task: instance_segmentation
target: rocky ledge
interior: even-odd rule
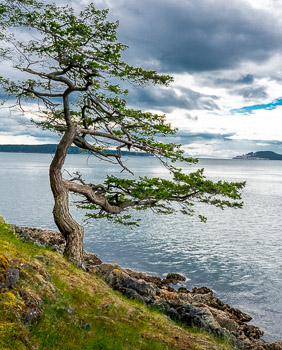
[[[174,320],[178,320],[190,326],[195,326],[214,334],[227,339],[236,347],[240,349],[273,350],[282,350],[282,343],[275,342],[269,343],[259,338],[264,334],[262,330],[255,326],[246,324],[253,318],[243,312],[224,303],[213,295],[213,291],[206,287],[193,288],[191,292],[181,286],[177,291],[170,284],[176,285],[179,281],[184,281],[185,277],[175,273],[169,273],[164,280],[157,276],[150,276],[143,273],[125,269],[116,264],[108,264],[104,263],[94,254],[84,252],[85,265],[85,269],[90,272],[95,273],[102,277],[110,286],[131,298],[137,299],[149,305],[157,307]],[[29,241],[41,246],[50,246],[59,253],[63,253],[65,242],[61,234],[56,231],[35,229],[15,226],[14,229],[20,240]]]

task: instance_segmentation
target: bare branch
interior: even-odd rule
[[[105,197],[95,194],[91,186],[78,184],[73,182],[69,180],[64,179],[63,182],[65,186],[69,191],[85,196],[88,200],[89,202],[100,206],[104,210],[109,213],[116,214],[120,213],[122,210],[122,208],[118,206],[111,205]]]
[[[63,97],[63,94],[59,94],[45,93],[37,91],[34,90],[33,86],[29,85],[29,87],[24,89],[24,91],[32,93],[36,96],[40,98],[41,97],[51,97],[49,98]]]
[[[155,199],[129,201],[127,202],[121,202],[114,205],[110,204],[110,203],[104,196],[98,195],[94,193],[92,187],[88,185],[83,185],[75,183],[69,180],[64,179],[63,181],[65,186],[67,187],[69,191],[85,196],[89,202],[97,205],[101,207],[105,211],[112,214],[119,214],[123,209],[136,206],[152,206],[156,204],[159,200]]]

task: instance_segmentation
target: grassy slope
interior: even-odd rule
[[[6,223],[0,221],[0,283],[4,281],[7,268],[20,268],[20,278],[16,289],[12,289],[0,294],[0,349],[66,349],[70,350],[79,349],[205,349],[231,349],[228,344],[221,343],[205,333],[197,332],[180,327],[161,314],[154,310],[149,309],[142,304],[128,299],[110,289],[105,282],[95,275],[86,273],[70,264],[60,255],[50,250],[19,241]],[[23,322],[24,313],[31,310],[37,311],[41,314],[29,324]],[[42,254],[43,260],[33,257]]]

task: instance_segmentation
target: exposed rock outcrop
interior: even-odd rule
[[[39,246],[43,246],[45,247],[50,246],[54,250],[62,254],[66,245],[65,240],[62,234],[58,232],[51,230],[44,230],[35,228],[21,227],[17,226],[13,226],[14,231],[21,240],[31,242]],[[96,254],[90,253],[84,251],[84,266],[87,271],[93,270],[93,266],[102,263]]]
[[[194,288],[191,293],[185,288],[181,288],[177,291],[171,291],[167,283],[170,278],[162,280],[161,278],[140,273],[125,269],[116,264],[106,264],[104,263],[94,267],[94,272],[101,276],[115,289],[132,298],[140,300],[146,303],[157,307],[173,319],[183,322],[189,326],[196,326],[231,341],[233,345],[241,349],[282,349],[282,343],[268,343],[260,339],[263,334],[262,330],[255,326],[246,324],[253,318],[245,313],[224,303],[213,295],[213,291],[206,287]],[[183,276],[177,279],[183,281]],[[173,280],[175,283],[175,275]]]

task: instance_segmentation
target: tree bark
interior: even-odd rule
[[[53,214],[54,220],[58,228],[65,238],[66,240],[66,245],[64,253],[64,256],[78,266],[83,266],[83,241],[84,229],[72,217],[69,211],[69,189],[64,184],[62,173],[62,169],[68,150],[72,143],[77,133],[77,126],[70,125],[58,145],[53,159],[50,166],[49,175],[51,188],[55,202],[53,210]]]

